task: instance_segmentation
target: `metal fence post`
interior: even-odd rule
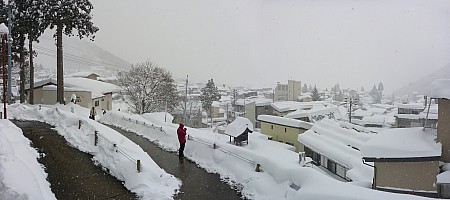
[[[98,142],[98,131],[95,131],[94,145],[95,146],[97,146]]]
[[[257,172],[261,172],[261,166],[262,165],[258,164],[257,163],[255,171]]]
[[[141,171],[141,162],[138,158],[137,163],[137,170],[139,174]]]

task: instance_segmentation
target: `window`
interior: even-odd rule
[[[327,169],[331,172],[335,174],[336,174],[336,163],[334,161],[330,160],[328,160],[328,164]]]
[[[285,132],[287,132],[287,128],[285,128]]]
[[[271,125],[271,129],[273,130],[273,125]]]
[[[419,122],[411,122],[411,127],[421,127],[421,123]]]
[[[95,101],[95,107],[98,107],[99,105],[99,101],[97,101],[99,100]]]

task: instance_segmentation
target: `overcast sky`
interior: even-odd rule
[[[191,81],[205,81],[212,77],[216,83],[227,83],[233,86],[262,87],[274,87],[277,82],[286,83],[288,79],[300,80],[304,83],[330,89],[336,82],[343,88],[364,88],[369,91],[373,85],[383,81],[385,91],[390,92],[450,63],[450,1],[446,0],[366,0],[188,0],[91,0],[94,6],[93,15],[94,22],[100,29],[95,38],[95,44],[132,63],[136,63],[150,60],[167,69],[176,77],[189,77]]]

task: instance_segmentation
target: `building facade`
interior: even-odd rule
[[[261,132],[266,135],[270,137],[272,140],[284,143],[291,145],[295,147],[296,152],[304,152],[304,146],[298,142],[298,135],[303,133],[311,128],[312,124],[298,120],[285,118],[281,117],[266,115],[261,115],[257,117],[261,125]]]
[[[277,101],[298,101],[298,98],[301,94],[301,81],[290,80],[289,79],[287,84],[285,84],[277,83],[274,93],[274,100]]]

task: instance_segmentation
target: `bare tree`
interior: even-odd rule
[[[180,100],[174,81],[170,72],[163,68],[159,67],[153,62],[148,61],[146,62],[137,64],[132,66],[131,70],[128,72],[118,72],[118,80],[119,84],[127,94],[127,101],[135,113],[158,112],[164,111],[166,104],[169,111],[173,110],[178,104]]]

